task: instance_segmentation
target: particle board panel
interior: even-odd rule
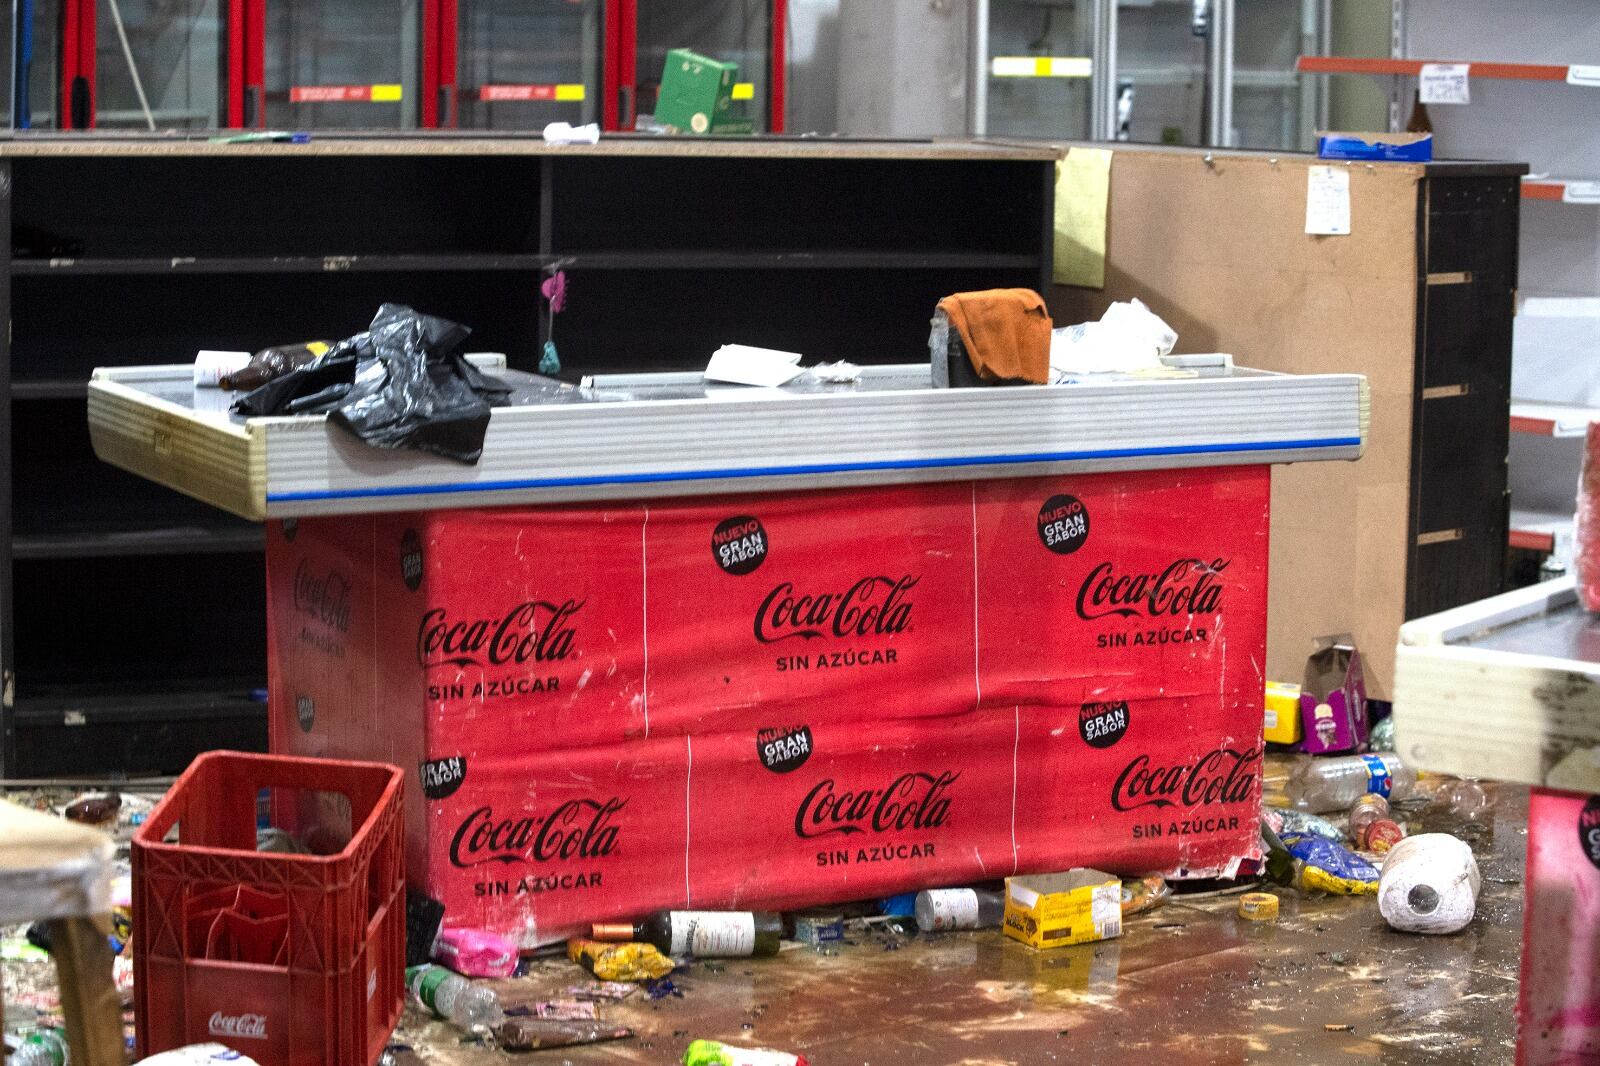
[[[1243,364],[1296,373],[1351,372],[1366,374],[1371,388],[1371,444],[1358,464],[1298,464],[1274,469],[1267,675],[1297,681],[1316,635],[1351,631],[1365,656],[1369,690],[1376,699],[1389,697],[1398,624],[1404,618],[1416,343],[1418,186],[1424,166],[1351,164],[1352,234],[1340,237],[1307,236],[1304,228],[1308,157],[1120,150],[1113,157],[1104,291],[1056,286],[1049,302],[1058,325],[1097,318],[1111,301],[1140,297],[1179,332],[1178,352],[1230,352]]]

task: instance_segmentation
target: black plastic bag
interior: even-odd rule
[[[399,305],[384,304],[366,332],[343,340],[315,363],[273,380],[242,398],[235,408],[248,415],[327,413],[332,423],[342,426],[372,446],[391,450],[416,449],[470,464],[479,460],[492,406],[504,406],[511,387],[474,369],[459,352],[470,331],[467,327]]]

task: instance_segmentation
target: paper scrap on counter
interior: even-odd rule
[[[1073,147],[1057,165],[1054,213],[1054,281],[1058,284],[1095,288],[1104,288],[1109,177],[1113,151],[1105,149]]]
[[[1470,103],[1469,63],[1428,63],[1422,65],[1418,85],[1419,96],[1422,104],[1465,105]]]
[[[1309,235],[1350,235],[1352,227],[1350,192],[1350,172],[1346,167],[1323,166],[1308,167],[1308,181],[1305,230]]]
[[[704,372],[705,379],[710,381],[775,388],[786,384],[802,372],[798,365],[802,356],[798,353],[738,344],[725,344],[714,352]]]
[[[251,352],[244,352],[209,350],[202,350],[197,352],[194,364],[194,375],[193,382],[196,387],[218,388],[222,378],[243,369],[250,361],[252,357]]]
[[[546,142],[567,144],[571,143],[588,144],[597,144],[600,136],[599,124],[593,123],[577,126],[561,121],[548,123],[543,130],[543,138]]]
[[[1573,86],[1592,87],[1600,87],[1600,65],[1570,65],[1567,70],[1566,83]]]

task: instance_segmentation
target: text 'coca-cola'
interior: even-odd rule
[[[782,582],[771,590],[760,605],[754,621],[754,634],[764,644],[794,637],[812,639],[828,634],[838,637],[898,634],[909,626],[913,605],[907,595],[921,579],[906,574],[898,578],[875,576],[862,577],[843,592],[797,593],[792,582]]]
[[[943,826],[949,817],[952,803],[946,791],[960,777],[960,773],[946,770],[936,774],[917,772],[902,774],[882,789],[866,788],[840,791],[832,778],[822,780],[808,792],[797,809],[794,823],[796,835],[801,838],[813,838],[836,833],[848,835],[870,831],[879,833],[910,829],[931,829]]]
[[[573,652],[576,633],[572,620],[586,601],[568,599],[560,603],[534,599],[516,605],[502,617],[451,621],[444,609],[436,607],[424,613],[419,624],[416,652],[418,664],[427,667],[450,664],[459,666],[558,661],[566,659]]]
[[[600,858],[610,855],[618,844],[619,828],[612,822],[615,815],[627,806],[627,801],[616,796],[605,800],[573,799],[559,805],[549,815],[496,818],[491,806],[480,807],[470,813],[457,829],[450,844],[450,862],[460,869],[491,862],[510,863],[518,862]]]
[[[1241,803],[1250,798],[1263,748],[1257,746],[1243,751],[1225,748],[1208,752],[1191,765],[1152,766],[1148,755],[1137,756],[1118,776],[1112,789],[1111,804],[1117,811],[1128,811],[1148,806],[1161,807]]]
[[[1103,562],[1092,569],[1081,586],[1076,601],[1076,612],[1083,620],[1094,620],[1110,616],[1132,617],[1142,615],[1153,618],[1195,614],[1211,614],[1219,611],[1223,590],[1219,577],[1231,561],[1219,558],[1209,562],[1196,558],[1183,558],[1174,561],[1159,572],[1139,574],[1117,574],[1113,563]]]

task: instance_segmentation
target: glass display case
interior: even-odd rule
[[[984,26],[988,47],[982,69],[973,72],[981,86],[986,134],[990,135],[1081,139],[1105,136],[1098,100],[1096,72],[1104,65],[1101,43],[1109,27],[1103,5],[1093,0],[990,0]]]
[[[352,128],[396,128],[417,126],[423,13],[420,0],[266,0],[262,37],[247,33],[246,49],[260,49],[265,126],[275,129]],[[253,107],[247,103],[243,126],[254,126]]]
[[[600,0],[449,0],[449,6],[458,6],[455,24],[457,51],[441,59],[438,124],[474,129],[541,129],[552,120],[580,124],[599,121],[602,98],[602,58],[605,53],[604,14]]]
[[[624,31],[632,36],[622,47],[622,129],[633,129],[638,116],[653,116],[668,51],[683,47],[717,60],[738,63],[738,78],[733,91],[732,118],[749,118],[757,132],[783,130],[782,75],[784,0],[633,0]]]

